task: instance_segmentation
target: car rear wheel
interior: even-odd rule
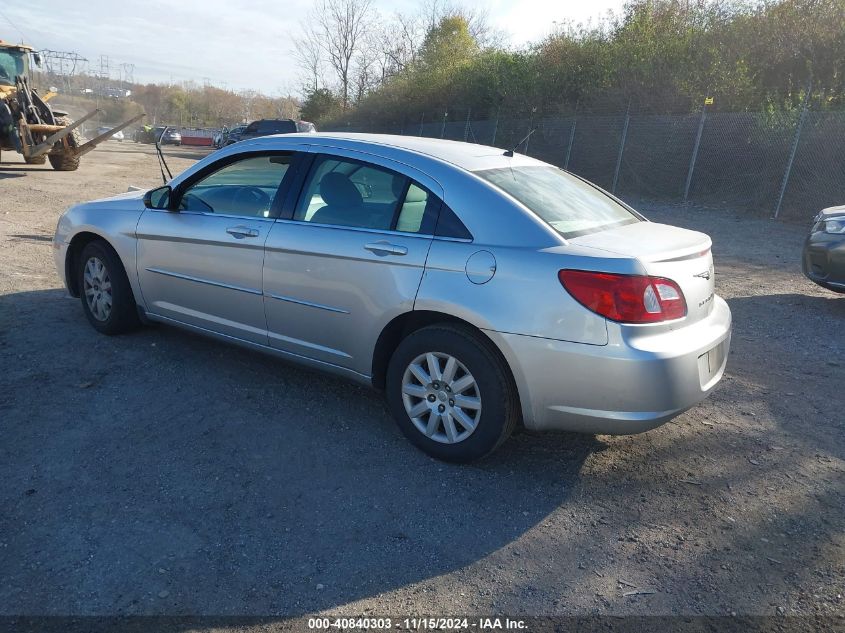
[[[482,458],[492,452],[511,434],[519,419],[518,397],[508,367],[490,343],[468,328],[445,324],[423,328],[411,334],[400,343],[389,363],[386,380],[387,399],[392,413],[402,431],[410,441],[429,455],[446,461],[467,462]]]
[[[140,324],[134,299],[125,270],[118,256],[110,246],[102,241],[93,241],[85,246],[77,262],[78,287],[83,309],[91,325],[101,333],[111,335],[124,333],[136,329]]]

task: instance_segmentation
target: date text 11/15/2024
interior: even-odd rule
[[[308,628],[312,630],[385,630],[394,629],[414,631],[437,630],[512,630],[516,631],[527,630],[525,620],[497,617],[465,618],[455,617],[413,617],[396,619],[372,617],[342,617],[338,618],[328,617],[314,617],[308,619]]]

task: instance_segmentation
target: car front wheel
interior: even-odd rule
[[[484,457],[493,451],[511,434],[519,419],[519,405],[515,387],[507,366],[490,342],[468,328],[446,324],[426,327],[411,334],[400,343],[389,363],[386,382],[388,405],[401,430],[412,443],[433,457],[454,462],[469,462]]]
[[[137,328],[140,324],[133,295],[126,273],[118,255],[108,244],[100,240],[91,242],[84,247],[78,261],[77,271],[79,292],[84,312],[92,326],[101,333],[110,335],[124,333]]]

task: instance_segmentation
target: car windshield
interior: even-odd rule
[[[4,83],[8,85],[12,84],[16,75],[25,75],[26,71],[25,60],[27,53],[17,50],[4,50],[0,49],[0,83]]]
[[[501,168],[477,171],[476,174],[510,195],[527,207],[567,239],[607,229],[612,227],[642,221],[636,215],[591,185],[564,171],[551,166],[521,166],[510,168]]]

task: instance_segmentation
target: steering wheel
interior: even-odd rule
[[[269,210],[271,199],[269,195],[261,189],[255,186],[244,186],[238,188],[232,200],[232,205],[239,211],[244,211],[250,214],[259,215],[257,213]]]

